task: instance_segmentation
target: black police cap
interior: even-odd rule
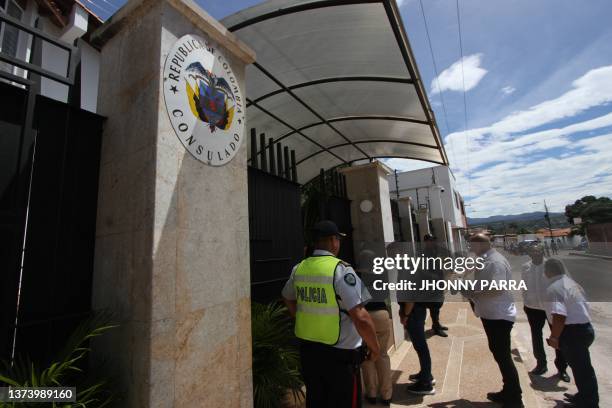
[[[332,236],[345,237],[346,234],[340,232],[337,226],[333,221],[328,220],[324,220],[318,222],[313,226],[312,231],[315,238],[322,238]]]

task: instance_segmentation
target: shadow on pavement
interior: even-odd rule
[[[491,402],[472,402],[468,400],[464,399],[457,399],[457,400],[442,402],[438,402],[427,405],[428,407],[435,408],[488,408],[499,407],[499,405],[495,403]]]
[[[423,396],[411,394],[406,391],[406,386],[410,383],[394,383],[393,388],[393,405],[403,405],[405,406],[418,405],[422,404],[423,400]]]
[[[537,376],[538,375],[529,374],[531,382],[531,387],[536,390],[549,392],[554,391],[565,391],[569,388],[559,385],[560,380],[557,375],[553,375],[549,377]]]

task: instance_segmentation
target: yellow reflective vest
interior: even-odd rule
[[[332,256],[313,256],[302,261],[295,271],[293,284],[295,288],[297,303],[295,334],[300,339],[331,345],[338,343],[340,333],[340,308],[337,302],[334,286],[334,280],[335,270],[340,260]]]

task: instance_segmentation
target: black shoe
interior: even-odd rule
[[[543,366],[537,365],[534,369],[530,371],[530,374],[535,375],[541,376],[542,375],[548,371],[546,366]]]
[[[448,337],[448,334],[444,331],[441,329],[437,329],[439,330],[434,330],[434,334],[441,337]]]
[[[417,373],[409,375],[409,380],[412,381],[418,382],[420,379],[421,374],[420,373]],[[433,385],[437,384],[435,378],[432,378],[431,383]]]
[[[406,390],[410,393],[420,395],[431,395],[435,394],[435,389],[433,386],[432,382],[424,382],[418,381],[420,382],[413,383],[408,385]]]
[[[434,331],[441,330],[446,330],[444,331],[448,330],[448,327],[444,326],[440,324],[436,325],[433,325],[432,328]]]
[[[502,403],[504,400],[505,395],[504,395],[503,391],[498,391],[500,392],[490,392],[486,394],[487,399],[493,402],[497,402]]]
[[[375,397],[370,397],[366,396],[365,398],[367,402],[373,405],[375,405],[377,402],[377,398]]]
[[[386,406],[390,406],[390,405],[392,401],[391,399],[385,399],[381,400],[381,405]]]
[[[560,371],[558,374],[559,379],[564,382],[568,383],[570,382],[570,378],[566,371]]]

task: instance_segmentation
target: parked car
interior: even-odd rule
[[[524,240],[526,241],[519,242],[517,248],[517,254],[520,255],[525,255],[528,253],[528,249],[532,246],[536,245],[539,242],[536,240]]]

